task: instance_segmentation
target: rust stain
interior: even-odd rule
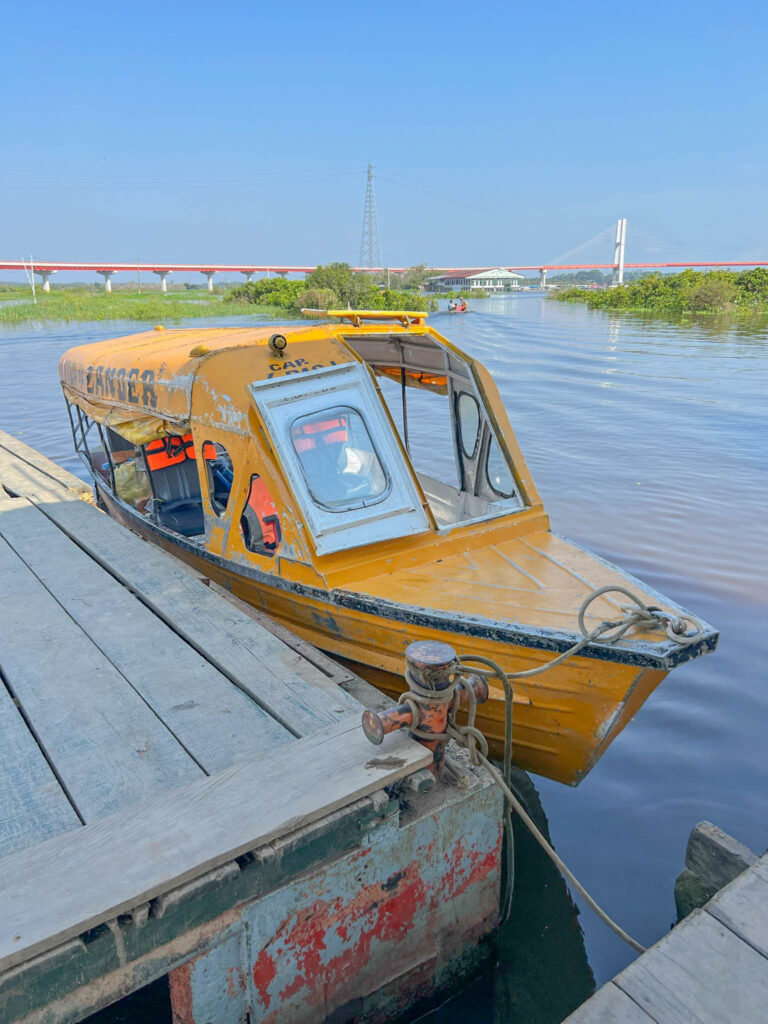
[[[365,763],[365,769],[379,768],[390,769],[396,769],[404,766],[406,763],[405,759],[389,756],[390,757],[375,758]]]

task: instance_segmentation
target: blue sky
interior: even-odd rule
[[[551,261],[626,215],[629,221],[629,258],[635,257],[734,258],[768,249],[767,7],[757,3],[512,3],[261,4],[161,3],[5,5],[3,21],[0,175],[0,258],[311,263],[358,259],[367,160],[373,160],[385,263],[469,265]],[[581,253],[584,258],[610,257],[612,245],[604,239]]]

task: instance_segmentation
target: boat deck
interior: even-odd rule
[[[763,1024],[768,1018],[768,857],[767,853],[711,899],[704,908],[695,910],[670,932],[570,1015],[563,1024],[723,1024],[730,1021],[740,1024]]]
[[[313,822],[324,835],[322,856],[359,844],[364,822],[389,801],[382,789],[430,764],[431,752],[402,733],[388,737],[383,747],[373,748],[360,729],[361,703],[343,687],[355,678],[308,645],[266,628],[261,618],[158,549],[142,541],[77,495],[86,485],[0,431],[0,835],[0,1020],[32,1020],[48,1006],[46,1020],[70,1021],[169,970],[191,952],[180,947],[149,966],[143,960],[156,946],[187,933],[195,916],[187,908],[171,930],[165,906],[197,883],[194,907],[203,888],[236,886],[221,906],[225,909],[247,898],[239,868],[253,861],[253,853],[290,835],[294,847],[318,841],[306,832]],[[61,1001],[71,988],[107,975],[117,980],[70,1003]],[[271,875],[272,887],[291,875]]]

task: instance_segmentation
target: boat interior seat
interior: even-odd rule
[[[205,528],[199,477],[196,460],[185,459],[182,463],[151,471],[151,479],[154,498],[153,505],[153,516],[159,524],[184,536],[193,536],[204,533]]]
[[[493,504],[485,498],[471,495],[419,472],[417,476],[436,521],[441,526],[451,525],[482,517],[488,514]]]

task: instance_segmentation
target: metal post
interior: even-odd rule
[[[421,641],[410,644],[406,650],[406,664],[413,683],[419,684],[417,733],[415,738],[433,752],[432,773],[438,778],[443,774],[445,758],[445,738],[447,726],[450,703],[430,700],[425,692],[439,694],[453,685],[458,667],[455,650],[447,644],[437,641]],[[402,727],[414,726],[414,715],[408,704],[400,704],[382,713],[369,709],[363,712],[362,723],[364,734],[374,744],[381,744],[385,735]],[[475,674],[458,682],[459,705],[466,706],[470,701],[469,687],[473,692],[476,703],[484,703],[489,697],[488,681]],[[417,696],[413,692],[408,699],[412,699]],[[433,734],[436,740],[428,739]]]

